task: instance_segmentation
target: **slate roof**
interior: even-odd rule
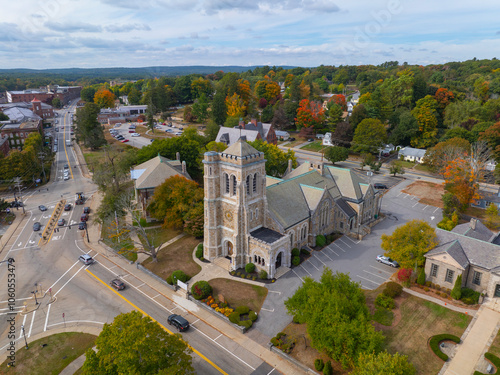
[[[434,255],[446,253],[448,254],[465,269],[469,265],[478,266],[488,270],[492,270],[500,265],[500,247],[496,244],[481,240],[458,233],[448,231],[436,228],[436,234],[440,245],[425,254],[425,258],[432,258]]]
[[[335,200],[336,203],[340,208],[346,215],[349,218],[355,217],[357,214],[355,210],[342,198],[338,198],[340,199]]]
[[[3,110],[3,113],[8,116],[11,121],[19,122],[19,123],[27,121],[38,120],[42,118],[37,115],[30,109],[18,106],[14,106],[16,107],[10,107]]]
[[[325,169],[325,174],[329,175],[336,183],[341,194],[344,198],[348,198],[357,201],[362,199],[366,191],[368,186],[364,180],[362,179],[350,169],[343,168],[331,166],[327,166]],[[363,187],[361,186],[362,184],[367,186]]]
[[[404,147],[406,148],[401,148],[399,151],[399,155],[411,156],[421,158],[425,156],[426,150],[424,149],[420,149],[409,147]]]
[[[475,228],[473,230],[471,222],[458,225],[454,228],[453,228],[452,232],[464,235],[465,236],[473,238],[484,241],[491,242],[496,235],[483,224],[480,220],[476,220]],[[473,220],[475,219],[470,219]]]
[[[182,174],[182,166],[181,162],[177,160],[173,161],[170,160],[161,156],[157,156],[135,167],[131,172],[131,176],[135,181],[135,189],[153,189],[160,185],[168,178],[177,175],[181,175],[191,180],[191,178],[188,173]]]
[[[271,229],[262,227],[250,232],[250,236],[267,243],[271,244],[284,237],[285,236]]]
[[[251,155],[257,155],[261,153],[246,142],[244,139],[240,138],[232,145],[222,152],[221,151],[221,155],[228,154],[226,155],[231,155],[239,157],[243,157]]]
[[[259,134],[257,131],[251,130],[232,128],[225,127],[221,127],[216,138],[216,142],[222,142],[230,146],[237,142],[238,139],[242,136],[246,136],[247,141],[255,141]]]

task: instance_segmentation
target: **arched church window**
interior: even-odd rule
[[[232,195],[236,195],[236,178],[233,174],[231,177],[232,193]]]
[[[228,174],[224,173],[225,185],[225,194],[229,194],[230,189],[229,178]]]
[[[258,262],[257,261],[257,255],[254,255],[254,263]]]
[[[209,175],[212,175],[212,167],[209,167]]]
[[[250,175],[248,175],[246,179],[246,191],[247,195],[250,195]]]
[[[256,193],[257,191],[257,173],[255,173],[253,177],[253,193]]]

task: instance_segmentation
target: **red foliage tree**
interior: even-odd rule
[[[401,282],[408,282],[410,279],[412,273],[412,269],[402,268],[398,271],[397,276],[398,280]]]
[[[259,101],[259,108],[264,108],[266,107],[268,103],[266,99],[265,98],[261,98]]]
[[[297,116],[295,119],[298,128],[308,127],[315,128],[320,127],[324,120],[324,110],[321,104],[317,102],[312,101],[312,102],[307,99],[300,100],[299,108],[297,110]]]
[[[337,94],[339,95],[333,95],[329,101],[339,105],[342,109],[343,111],[347,111],[347,107],[346,100],[345,96],[341,94]]]
[[[438,104],[438,108],[442,109],[446,108],[446,106],[454,100],[454,97],[453,92],[445,88],[439,88],[436,92],[434,97]]]

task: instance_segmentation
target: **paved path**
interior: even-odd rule
[[[466,314],[471,316],[475,316],[476,315],[478,311],[473,309],[469,309],[456,306],[455,306],[451,304],[434,297],[406,288],[404,288],[404,291],[409,294],[413,295],[419,298],[427,300],[447,308],[451,310]]]
[[[72,375],[83,366],[84,363],[87,355],[83,354],[81,356],[77,358],[62,370],[59,375]],[[96,347],[93,347],[94,351],[97,351]]]
[[[458,375],[473,374],[477,364],[481,359],[486,348],[489,344],[490,337],[498,330],[497,326],[500,321],[500,313],[489,308],[483,305],[478,312],[477,317],[462,343],[458,345],[456,353],[444,369],[444,375]]]

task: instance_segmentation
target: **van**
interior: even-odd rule
[[[66,146],[69,147],[71,146],[71,141],[70,140],[66,140]]]
[[[87,254],[84,254],[79,256],[79,260],[85,264],[85,265],[89,265],[94,263],[94,261],[92,257]]]

